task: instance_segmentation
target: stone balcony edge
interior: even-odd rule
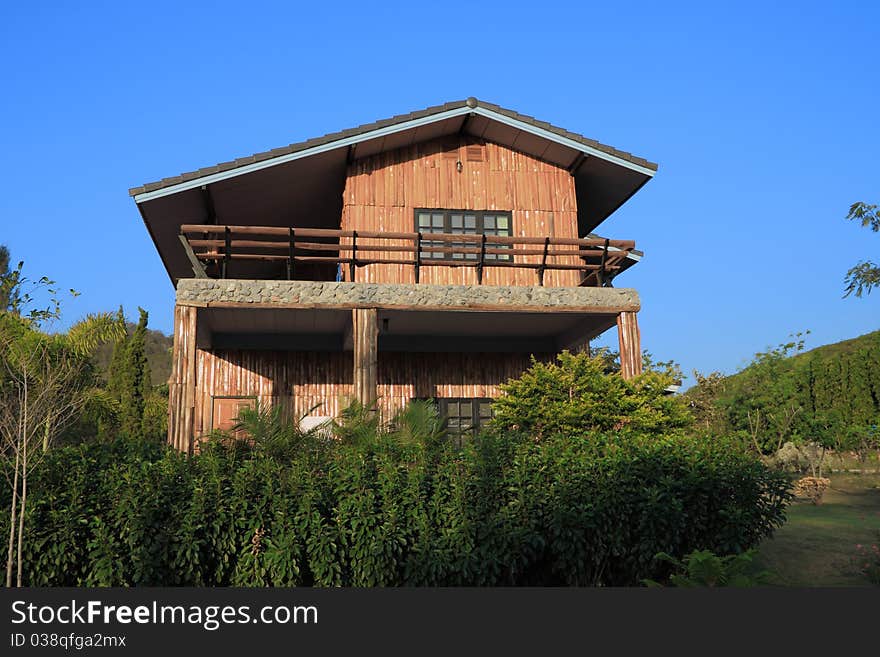
[[[365,283],[192,278],[179,280],[175,299],[178,305],[207,307],[374,308],[395,308],[415,310],[483,310],[541,312],[583,312],[602,313],[636,312],[641,308],[638,292],[630,288],[567,287]]]

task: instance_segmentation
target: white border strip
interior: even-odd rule
[[[135,195],[134,199],[137,204],[181,192],[278,165],[385,136],[463,115],[474,113],[560,144],[573,149],[611,162],[651,177],[655,174],[653,170],[617,157],[539,127],[528,124],[479,106],[472,108],[468,106],[462,107],[381,128],[365,133],[337,140],[311,148],[249,164],[165,187],[156,190]]]
[[[561,144],[568,147],[611,162],[651,177],[655,175],[655,171],[651,169],[617,157],[600,150],[539,127],[511,118],[488,109],[477,106],[473,112],[499,122]]]
[[[134,195],[134,201],[139,203],[210,184],[234,177],[329,151],[425,125],[472,112],[472,108],[466,106],[414,120],[381,128],[362,134],[334,141],[311,148],[220,172],[152,191]]]

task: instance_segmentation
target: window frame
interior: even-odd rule
[[[447,435],[458,447],[462,447],[464,439],[474,437],[494,415],[491,410],[491,405],[495,400],[487,397],[437,397],[433,398],[417,398],[421,401],[428,401],[434,404],[442,420],[447,424]],[[471,403],[471,409],[470,424],[462,424],[454,429],[449,428],[449,406],[454,404],[458,412],[454,417],[460,420],[466,418],[460,414],[460,407],[462,403]],[[490,407],[489,416],[484,415],[481,411],[482,404],[488,404]]]
[[[486,216],[492,217],[496,225],[488,229],[496,232],[488,235],[486,244],[487,248],[513,249],[511,244],[494,243],[488,240],[493,236],[514,237],[512,211],[506,210],[472,210],[441,208],[414,208],[414,231],[422,234],[422,244],[430,246],[445,246],[442,242],[435,243],[428,236],[436,231],[446,234],[460,234],[453,231],[460,229],[452,226],[452,215],[462,215],[462,231],[466,230],[464,215],[473,215],[475,219],[475,225],[472,233],[460,233],[467,234],[486,235]],[[452,252],[448,254],[443,252],[420,252],[418,257],[422,260],[450,260],[479,261],[478,255],[474,253],[455,253],[455,246],[465,247],[479,246],[477,242],[463,242],[459,245],[452,243]],[[504,254],[485,254],[485,261],[492,262],[513,262],[513,256]],[[506,235],[498,235],[497,217],[503,217],[507,219]],[[439,231],[433,230],[433,217],[437,214],[443,214],[443,229]],[[432,225],[427,227],[420,226],[420,214],[432,214]]]
[[[221,429],[215,426],[215,418],[217,410],[217,406],[216,402],[225,400],[240,401],[248,400],[253,402],[250,408],[254,409],[257,407],[258,399],[258,395],[224,395],[211,395],[211,424],[210,431],[231,431],[231,429]],[[233,432],[236,437],[242,437],[238,435],[241,432]]]

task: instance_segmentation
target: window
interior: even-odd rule
[[[511,212],[450,210],[436,210],[416,209],[415,214],[415,231],[423,233],[435,233],[458,234],[496,236],[512,237],[512,221]],[[451,242],[423,239],[421,243],[423,247],[446,247],[452,251],[421,251],[420,258],[428,259],[479,260],[478,253],[463,253],[460,249],[480,247],[476,241]],[[485,253],[485,260],[512,261],[512,255],[503,254]],[[487,249],[510,249],[513,245],[492,242],[488,238],[486,244]]]
[[[492,411],[491,407],[492,399],[488,398],[439,398],[430,400],[436,404],[439,415],[447,421],[447,429],[449,437],[460,447],[465,439],[474,435],[492,418]]]
[[[251,409],[255,408],[256,402],[256,397],[252,396],[214,396],[212,399],[212,429],[217,430],[229,431],[237,424],[239,412],[243,409]],[[236,432],[236,437],[241,437],[240,432]]]

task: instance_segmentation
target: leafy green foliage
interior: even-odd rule
[[[8,310],[10,303],[10,298],[12,290],[10,288],[10,253],[7,246],[0,244],[0,311]]]
[[[139,308],[139,322],[134,332],[127,341],[124,354],[120,393],[121,425],[122,432],[130,436],[143,436],[143,423],[145,400],[151,394],[151,385],[147,359],[145,353],[145,335],[148,319],[148,314],[144,309]]]
[[[679,560],[665,553],[660,553],[655,557],[660,561],[671,564],[676,570],[668,578],[669,586],[690,588],[697,587],[751,587],[768,583],[768,572],[754,572],[754,549],[737,554],[719,556],[708,550],[696,550]],[[644,580],[648,586],[661,586],[663,585],[653,580]]]
[[[534,362],[521,377],[501,387],[505,394],[494,403],[495,417],[493,424],[501,429],[523,431],[539,438],[558,433],[566,435],[581,435],[592,432],[624,431],[662,433],[689,426],[692,420],[686,405],[680,398],[666,394],[665,389],[673,382],[670,376],[650,370],[630,381],[605,373],[605,358],[562,352],[555,363]]]
[[[721,411],[717,402],[724,389],[726,378],[722,373],[717,371],[706,374],[694,370],[696,384],[684,394],[684,398],[689,406],[695,422],[695,426],[709,431],[719,426],[722,418]]]
[[[434,442],[433,422],[417,410],[413,428],[383,430],[347,443],[315,433],[283,434],[274,415],[243,417],[253,432],[264,432],[264,439],[232,442],[216,439],[190,458],[153,441],[130,439],[88,443],[52,450],[32,476],[33,494],[27,510],[24,583],[32,585],[376,586],[393,585],[633,585],[648,577],[663,577],[669,568],[653,559],[659,551],[681,556],[703,548],[723,555],[749,549],[782,523],[788,482],[733,443],[674,436],[587,433],[575,436],[549,435],[538,441],[519,433],[487,433],[459,450]]]
[[[869,261],[862,261],[850,268],[845,275],[845,284],[846,284],[844,297],[854,293],[856,297],[861,297],[866,294],[870,293],[873,288],[880,286],[880,267]]]
[[[447,434],[446,421],[440,416],[436,405],[426,400],[415,400],[396,413],[390,424],[390,436],[400,444],[409,445],[421,445],[430,450],[435,451],[440,448]]]
[[[16,271],[0,280],[0,286],[8,295],[9,309],[0,310],[0,463],[8,486],[5,490],[9,512],[6,570],[6,585],[12,586],[14,569],[16,585],[22,586],[24,525],[28,509],[28,487],[29,477],[58,438],[76,422],[84,409],[100,400],[91,363],[92,350],[103,341],[115,339],[118,326],[108,314],[91,315],[73,325],[66,333],[47,333],[42,330],[41,322],[60,317],[60,303],[53,288],[48,290],[51,301],[49,309],[24,312],[32,302],[29,292],[23,292],[22,263]],[[53,286],[49,279],[41,279],[38,285]]]
[[[126,325],[122,307],[115,316],[119,336],[114,345],[107,375],[106,392],[112,403],[104,407],[101,413],[91,417],[97,425],[97,432],[102,438],[120,431],[125,436],[136,437],[143,436],[157,438],[165,433],[167,426],[167,417],[165,409],[167,402],[167,388],[163,386],[153,386],[146,349],[148,313],[139,307],[139,321],[130,334],[126,331]]]
[[[675,360],[657,361],[649,351],[643,349],[642,356],[642,366],[644,371],[656,372],[669,377],[674,384],[680,384],[684,377],[680,366]],[[605,346],[601,346],[591,350],[591,356],[603,363],[604,372],[608,374],[620,372],[620,356],[619,351]]]
[[[704,427],[717,434],[738,434],[756,450],[766,454],[776,451],[786,442],[798,444],[810,443],[838,450],[854,450],[862,454],[880,446],[880,435],[876,428],[880,423],[880,331],[803,353],[803,336],[761,353],[744,369],[731,377],[697,377],[697,384],[684,395]]]
[[[365,405],[357,400],[355,400],[342,410],[338,418],[334,419],[331,426],[334,434],[344,443],[350,445],[362,445],[371,443],[380,431],[381,419],[375,408]]]
[[[0,409],[4,424],[16,424],[17,413],[26,411],[25,407],[17,402],[23,386],[30,387],[30,399],[32,403],[41,402],[41,413],[47,435],[43,445],[47,447],[59,434],[63,437],[69,429],[69,423],[75,421],[84,408],[99,415],[105,407],[106,393],[98,387],[98,379],[91,360],[91,352],[102,342],[115,340],[119,335],[119,328],[111,314],[92,314],[77,322],[65,333],[45,333],[32,318],[9,312],[0,312]],[[35,408],[30,408],[30,420],[34,421]]]
[[[728,421],[736,429],[747,430],[754,446],[759,452],[770,453],[780,449],[785,442],[796,436],[804,418],[804,407],[798,395],[798,376],[789,366],[789,357],[804,350],[804,339],[798,334],[791,341],[757,354],[751,365],[742,372],[737,385],[727,389],[720,402]]]
[[[243,408],[239,413],[238,421],[233,428],[232,437],[219,431],[217,437],[228,445],[234,445],[238,440],[235,435],[245,436],[256,455],[282,460],[295,459],[303,449],[307,448],[310,441],[319,435],[320,429],[316,427],[309,431],[303,431],[300,427],[300,422],[292,422],[280,405],[271,406],[258,404],[253,408]]]
[[[851,205],[846,218],[850,220],[855,220],[860,222],[863,227],[868,227],[874,232],[880,232],[880,213],[877,212],[880,207],[876,204],[869,204],[862,202],[857,202]]]
[[[880,267],[869,261],[863,261],[852,267],[847,273],[845,279],[846,286],[844,297],[854,293],[856,297],[860,297],[871,292],[874,287],[880,286]],[[880,232],[880,216],[877,204],[867,204],[863,202],[856,202],[850,208],[846,218],[850,220],[859,221],[863,227],[868,227],[874,232]]]
[[[59,319],[61,314],[61,305],[60,292],[56,282],[44,276],[38,279],[32,279],[24,274],[24,262],[20,261],[13,270],[9,265],[9,252],[7,247],[0,245],[0,312],[8,312],[21,317],[36,326]],[[72,297],[80,296],[76,290],[70,289],[69,292]]]
[[[145,352],[153,386],[157,387],[167,383],[171,372],[171,351],[173,343],[173,337],[148,327],[145,332]],[[98,347],[95,353],[94,360],[99,372],[105,381],[110,385],[109,378],[115,367],[112,363],[114,355],[117,351],[114,344]],[[126,321],[120,310],[119,319],[124,325],[128,335],[133,334],[138,324]]]

